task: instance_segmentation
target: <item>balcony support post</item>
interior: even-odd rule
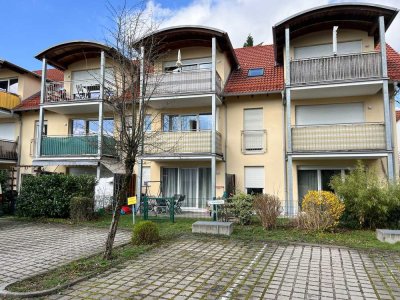
[[[43,132],[44,120],[44,107],[43,109],[42,105],[44,102],[46,95],[46,84],[47,62],[46,58],[42,58],[42,69],[41,88],[40,101],[39,118],[38,131],[40,131],[35,134],[38,135],[34,138],[37,138],[36,145],[36,158],[40,157],[41,155],[41,145]]]
[[[216,199],[216,38],[212,36],[212,45],[211,49],[212,59],[211,82],[211,89],[213,93],[211,97],[212,113],[212,121],[211,142],[211,156],[212,154],[211,161],[211,195],[212,199]],[[213,219],[216,220],[217,216],[216,215],[215,205],[213,205],[212,210]]]
[[[105,74],[105,52],[101,50],[100,65],[100,100],[99,105],[98,126],[98,156],[101,157],[102,155],[102,149],[103,129],[103,118],[104,100],[105,92],[104,94]]]
[[[380,16],[378,20],[379,24],[380,44],[382,73],[383,81],[383,87],[382,91],[383,95],[384,111],[385,129],[386,143],[386,149],[388,152],[388,179],[393,181],[395,172],[395,168],[393,156],[393,143],[392,139],[393,135],[392,128],[392,121],[391,114],[389,93],[388,86],[387,58],[386,53],[385,28],[384,16]]]
[[[291,61],[290,56],[290,30],[287,26],[285,29],[285,84],[285,95],[286,103],[285,107],[286,111],[286,126],[287,148],[286,152],[287,156],[286,162],[287,178],[286,186],[287,184],[287,202],[286,213],[290,214],[294,214],[293,188],[292,155],[292,149],[291,114],[291,91],[290,87],[291,83],[290,76],[290,65]]]

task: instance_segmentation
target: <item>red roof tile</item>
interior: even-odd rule
[[[64,75],[63,71],[61,71],[57,69],[48,69],[47,72],[47,78],[53,81],[63,81],[64,79]],[[42,72],[42,70],[37,70],[33,72],[41,76]]]
[[[400,54],[396,51],[389,45],[388,44],[386,48],[387,50],[387,59],[388,75],[391,81],[399,81],[400,79]]]
[[[34,110],[39,109],[40,100],[40,96],[41,92],[40,91],[36,93],[22,101],[19,105],[14,108],[15,111],[21,111]]]
[[[259,92],[278,91],[284,89],[284,81],[283,66],[275,66],[274,49],[273,45],[266,45],[262,46],[257,46],[234,49],[240,65],[240,69],[233,71],[226,84],[224,92],[227,94],[255,93]],[[252,68],[260,68],[264,68],[264,75],[256,77],[247,77],[248,70]]]
[[[397,123],[400,119],[400,110],[396,110],[396,121]]]

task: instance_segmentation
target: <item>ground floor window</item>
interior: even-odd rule
[[[298,171],[298,188],[299,206],[303,198],[306,193],[311,190],[316,190],[333,191],[329,184],[333,176],[339,174],[343,175],[349,170],[340,168],[331,169],[315,168],[304,168],[303,170],[301,167]]]
[[[185,199],[182,206],[188,208],[205,208],[207,205],[207,201],[211,200],[211,168],[162,168],[162,192],[164,196],[171,197],[177,194],[185,195]]]
[[[247,194],[262,194],[264,190],[264,184],[265,180],[264,171],[264,167],[262,166],[259,166],[255,167],[245,167],[244,169],[245,189]]]

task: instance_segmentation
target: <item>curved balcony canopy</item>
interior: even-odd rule
[[[283,50],[285,43],[285,28],[290,28],[290,38],[292,39],[310,33],[318,31],[331,29],[335,26],[339,26],[340,29],[353,29],[365,31],[371,36],[373,36],[376,44],[379,42],[379,32],[378,17],[383,16],[385,21],[385,29],[386,31],[399,11],[399,9],[381,5],[358,3],[342,3],[336,4],[325,5],[301,12],[283,20],[273,26],[273,36],[275,48],[275,58],[278,63],[283,63]]]
[[[105,51],[111,54],[114,50],[114,49],[104,44],[96,42],[80,40],[81,41],[72,41],[58,44],[47,49],[39,53],[34,57],[40,60],[46,58],[48,63],[59,69],[63,70],[67,69],[70,64],[78,61],[90,58],[95,58],[100,56],[101,51]]]
[[[215,28],[203,26],[199,26],[177,26],[165,28],[155,31],[141,39],[138,44],[144,45],[151,43],[156,47],[159,53],[163,53],[172,50],[188,47],[211,47],[212,41],[212,37],[216,37],[217,45],[222,52],[226,52],[233,67],[239,66],[239,64],[227,32]]]

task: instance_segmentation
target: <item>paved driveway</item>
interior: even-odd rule
[[[107,230],[94,228],[78,227],[74,227],[66,225],[50,224],[42,224],[26,222],[16,222],[9,219],[0,218],[0,287],[12,282],[58,266],[102,250],[107,234]],[[129,241],[130,236],[129,232],[120,230],[116,237],[116,245]]]
[[[246,243],[229,240],[186,240],[182,239],[162,248],[156,249],[142,256],[137,260],[126,263],[122,269],[115,269],[74,286],[58,295],[52,295],[48,299],[211,299],[362,299],[400,299],[400,254],[370,254],[344,248],[302,245],[280,245],[257,243]]]

